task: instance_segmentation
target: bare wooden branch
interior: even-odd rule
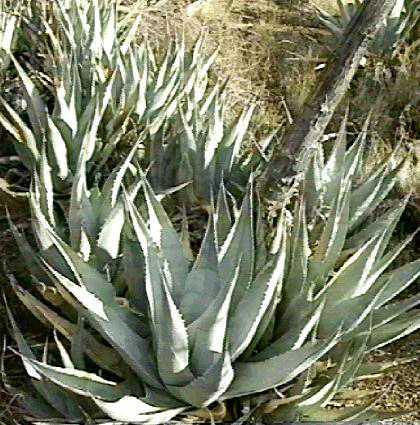
[[[290,177],[299,172],[299,165],[296,161],[302,152],[316,145],[322,137],[335,111],[347,92],[363,57],[367,54],[370,42],[374,38],[395,5],[396,0],[365,0],[362,10],[351,22],[346,32],[345,42],[339,47],[335,54],[335,58],[326,69],[323,79],[308,99],[298,120],[289,128],[284,137],[281,150],[276,151],[259,183],[260,190],[268,199],[275,199],[279,185],[284,177]]]

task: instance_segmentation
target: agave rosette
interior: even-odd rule
[[[413,30],[416,26],[419,19],[419,4],[418,0],[397,0],[394,8],[383,27],[379,32],[373,43],[373,48],[375,52],[383,53],[392,50],[396,43],[401,41],[406,42],[410,40]],[[318,6],[314,5],[319,13],[318,19],[321,23],[333,36],[336,41],[341,42],[345,38],[348,27],[354,17],[362,12],[363,8],[363,1],[359,0],[349,1],[337,0],[338,14],[329,13]]]
[[[415,308],[420,302],[418,294],[402,300],[392,300],[420,276],[420,259],[392,270],[391,264],[415,236],[416,232],[400,243],[389,248],[392,235],[406,205],[407,199],[396,203],[380,214],[375,211],[395,185],[401,164],[391,159],[362,179],[368,120],[356,141],[346,151],[345,119],[331,154],[325,161],[323,149],[319,147],[307,170],[293,218],[293,229],[290,237],[289,268],[283,287],[282,298],[277,311],[277,323],[273,331],[277,338],[268,349],[264,350],[255,357],[262,361],[280,348],[299,347],[302,340],[312,332],[320,339],[342,326],[344,331],[340,341],[329,354],[330,367],[318,374],[316,366],[302,376],[297,388],[290,399],[267,407],[275,420],[317,421],[338,421],[362,419],[386,419],[388,414],[373,410],[376,398],[355,408],[345,408],[331,411],[326,408],[335,397],[345,393],[355,380],[370,373],[381,372],[382,364],[366,364],[366,354],[415,331],[420,327],[420,314]]]
[[[145,156],[142,162],[145,167],[150,165],[149,180],[155,190],[166,190],[173,185],[192,182],[178,194],[178,200],[188,205],[200,204],[210,206],[212,195],[216,193],[222,182],[239,197],[243,196],[250,174],[261,169],[269,156],[269,146],[276,132],[257,142],[256,152],[247,153],[245,147],[251,144],[247,136],[255,104],[251,104],[233,121],[228,120],[225,115],[227,107],[226,86],[217,84],[206,97],[194,90],[187,98],[186,102],[178,107],[178,113],[173,117],[169,126],[164,127],[154,135],[151,135],[146,144]]]
[[[356,0],[353,2],[349,2],[341,0],[337,0],[337,5],[339,10],[337,15],[332,14],[320,7],[316,5],[314,5],[319,13],[318,20],[340,41],[343,37],[346,29],[352,20],[361,10],[363,6],[363,2],[360,0]]]
[[[285,267],[286,253],[286,225],[283,219],[279,224],[281,247],[263,267],[256,263],[257,254],[254,240],[253,201],[252,188],[248,191],[238,215],[232,222],[223,187],[220,192],[215,214],[211,216],[199,254],[193,262],[148,183],[144,179],[143,186],[147,207],[146,217],[136,208],[129,193],[125,197],[125,209],[127,216],[122,244],[124,282],[127,287],[126,296],[129,306],[122,306],[116,296],[116,287],[95,266],[93,257],[87,262],[58,236],[50,226],[44,225],[42,230],[52,245],[42,251],[38,259],[40,271],[65,304],[78,312],[92,330],[85,330],[94,346],[105,344],[92,335],[98,333],[115,349],[114,355],[122,358],[131,371],[115,369],[115,373],[126,378],[123,393],[116,381],[105,381],[98,376],[79,371],[72,367],[60,368],[36,361],[19,333],[15,332],[27,370],[40,386],[46,379],[91,399],[109,417],[122,421],[165,421],[187,409],[205,407],[216,401],[265,390],[289,381],[325,354],[337,341],[337,331],[324,340],[303,344],[300,349],[273,355],[268,362],[238,361],[239,357],[251,346],[255,346],[263,335],[266,314],[277,304]],[[48,321],[68,339],[77,326],[67,318],[57,318],[49,307],[15,284],[17,296],[39,316]],[[86,353],[100,367],[110,371],[108,358],[102,359],[102,353],[92,354],[92,348],[88,343],[76,357],[80,359]],[[128,376],[134,371],[144,391],[141,397]],[[60,349],[68,367],[72,358],[60,344]],[[203,301],[203,290],[208,296]],[[75,357],[74,343],[72,352]]]
[[[84,211],[74,227],[76,236],[68,244],[39,212],[34,223],[36,233],[44,242],[38,255],[28,256],[32,272],[47,301],[41,301],[14,282],[17,296],[42,320],[71,342],[70,353],[56,336],[64,368],[36,360],[11,318],[24,365],[40,391],[36,404],[46,412],[54,405],[57,417],[77,420],[76,408],[91,412],[93,419],[106,417],[123,422],[162,423],[177,415],[232,399],[266,391],[293,382],[288,398],[277,404],[263,405],[259,411],[277,420],[323,420],[328,417],[328,403],[365,372],[363,360],[367,353],[417,329],[420,325],[419,313],[413,309],[419,302],[418,295],[403,301],[391,301],[420,275],[419,260],[388,272],[390,265],[411,238],[387,251],[387,247],[405,202],[365,223],[395,183],[398,170],[387,163],[359,183],[367,128],[346,152],[345,121],[335,145],[326,163],[321,149],[313,158],[300,192],[291,224],[285,208],[280,215],[276,237],[269,253],[265,248],[266,230],[250,183],[239,211],[232,210],[222,183],[198,254],[194,260],[184,234],[178,235],[158,198],[142,175],[122,194],[122,170],[129,168],[130,158],[114,175],[104,193],[113,193],[115,212],[89,235],[90,209],[86,207],[95,197],[88,193],[75,211]],[[339,410],[337,420],[357,419],[372,413],[368,404],[357,410]],[[53,403],[44,393],[51,382],[61,388],[52,394],[61,401]],[[96,368],[110,372],[108,379],[101,378]],[[32,195],[32,207],[36,209],[40,199]],[[141,186],[142,202],[135,201]],[[83,396],[80,400],[68,396],[72,393]],[[100,250],[94,245],[101,240],[103,244]],[[71,412],[66,403],[73,403]],[[319,374],[320,364],[326,365]]]
[[[85,154],[88,185],[113,155],[120,141],[137,137],[136,133],[144,131],[144,157],[142,161],[144,167],[151,165],[150,180],[156,191],[167,190],[171,187],[191,180],[195,183],[182,194],[184,200],[204,199],[208,203],[210,199],[210,186],[215,192],[223,174],[226,180],[234,176],[237,183],[245,184],[251,170],[257,166],[270,139],[262,143],[261,154],[248,159],[248,163],[240,168],[241,146],[249,124],[253,106],[244,112],[234,124],[227,124],[224,116],[226,97],[217,86],[209,93],[209,72],[217,53],[207,56],[204,52],[204,35],[199,38],[191,52],[187,52],[184,40],[179,40],[169,45],[163,58],[157,59],[147,40],[138,45],[133,41],[139,19],[128,29],[119,24],[116,1],[89,2],[85,1],[66,2],[61,0],[51,6],[50,18],[45,17],[43,22],[47,39],[45,74],[52,81],[53,107],[51,113],[37,87],[16,59],[12,58],[26,91],[30,126],[26,124],[7,102],[1,99],[4,113],[0,113],[0,123],[15,137],[18,154],[29,170],[36,170],[42,179],[43,169],[50,168],[53,191],[60,193],[67,192],[72,186],[82,149],[86,150]]]
[[[29,125],[19,116],[7,102],[0,98],[3,110],[0,116],[0,123],[15,137],[18,154],[29,170],[36,170],[40,174],[40,162],[44,148],[52,174],[54,191],[65,192],[71,185],[76,172],[82,146],[86,149],[87,171],[92,177],[107,161],[123,137],[147,128],[151,138],[164,127],[172,133],[179,133],[179,130],[171,130],[171,119],[178,114],[178,106],[191,94],[191,104],[194,110],[205,108],[209,69],[216,56],[207,57],[203,50],[203,36],[199,39],[192,53],[187,53],[183,39],[167,47],[164,59],[158,60],[147,40],[138,45],[133,41],[139,22],[138,18],[129,29],[120,26],[118,19],[116,2],[112,0],[95,2],[79,1],[69,2],[61,0],[52,4],[50,13],[43,19],[46,37],[45,45],[46,53],[44,80],[51,82],[53,108],[50,112],[46,101],[33,81],[15,58],[11,57],[25,89]]]
[[[111,145],[116,145],[123,132],[125,116],[119,117],[118,126],[113,125],[116,120],[107,128],[104,116],[112,98],[113,78],[106,74],[106,69],[115,63],[121,40],[117,38],[118,29],[114,2],[58,1],[51,6],[51,18],[45,10],[41,20],[47,41],[40,39],[40,44],[45,45],[44,80],[51,82],[52,102],[48,99],[48,104],[54,103],[50,112],[46,100],[41,94],[38,87],[16,59],[11,57],[25,90],[29,125],[19,116],[7,102],[2,99],[1,124],[14,136],[16,149],[21,159],[29,170],[40,172],[40,161],[44,150],[53,171],[53,186],[56,191],[62,192],[71,187],[72,178],[76,170],[81,147],[85,145],[87,159],[91,159],[89,167],[99,158],[104,139]]]

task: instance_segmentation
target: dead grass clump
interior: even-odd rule
[[[418,360],[401,365],[392,371],[392,373],[388,373],[383,377],[377,379],[360,381],[356,389],[376,391],[381,395],[376,406],[388,412],[410,411],[414,413],[397,418],[398,420],[405,423],[409,422],[417,424],[420,419],[419,403],[420,401],[420,376],[418,372],[420,364]],[[371,360],[376,361],[393,361],[399,358],[412,357],[419,354],[420,340],[420,335],[417,333],[408,337],[396,344],[392,345],[385,350],[379,350],[372,356]]]

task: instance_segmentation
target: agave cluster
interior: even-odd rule
[[[415,235],[415,233],[396,246],[389,246],[392,235],[408,200],[392,206],[382,213],[375,212],[395,184],[400,165],[393,167],[387,162],[363,179],[364,155],[368,122],[355,142],[346,151],[345,120],[331,154],[325,161],[323,149],[319,147],[308,168],[294,212],[289,251],[289,272],[283,285],[283,294],[277,311],[278,323],[274,328],[280,337],[267,349],[257,355],[256,359],[263,360],[286,342],[295,343],[305,337],[312,324],[316,338],[323,338],[342,325],[342,337],[328,356],[330,364],[320,375],[315,367],[300,379],[298,402],[291,398],[289,403],[284,403],[273,413],[276,420],[336,421],[349,420],[379,419],[381,415],[370,410],[375,400],[355,408],[344,408],[332,412],[325,409],[335,396],[344,393],[347,386],[371,369],[364,364],[366,354],[416,330],[420,325],[418,310],[411,310],[419,304],[419,295],[396,302],[392,300],[420,276],[420,260],[415,261],[393,270],[390,266]],[[296,329],[290,324],[305,323]]]
[[[409,42],[413,31],[418,23],[420,16],[419,9],[420,3],[416,0],[398,0],[395,5],[394,9],[387,19],[386,23],[378,35],[373,45],[374,51],[382,53],[391,51],[397,42]],[[354,17],[362,11],[363,7],[363,0],[357,0],[349,2],[341,0],[337,0],[338,10],[338,14],[334,15],[315,5],[319,13],[318,19],[331,33],[337,42],[342,42],[345,37],[348,26]]]
[[[32,248],[12,224],[13,230],[41,297],[36,297],[11,278],[17,296],[42,321],[53,328],[62,366],[50,364],[47,349],[40,362],[23,338],[10,312],[9,316],[22,360],[37,392],[21,400],[35,417],[77,421],[110,418],[119,422],[163,423],[180,414],[196,415],[217,403],[245,402],[248,395],[264,393],[254,413],[269,420],[321,421],[358,419],[371,415],[371,401],[363,406],[330,412],[327,405],[357,378],[382,365],[363,365],[365,354],[419,328],[419,312],[412,309],[420,302],[418,295],[403,301],[391,301],[420,275],[420,260],[389,271],[390,265],[411,239],[389,249],[390,238],[404,208],[404,201],[372,219],[372,214],[393,187],[398,169],[389,162],[362,179],[367,125],[350,148],[346,149],[346,120],[327,160],[321,146],[313,157],[297,195],[294,213],[285,205],[279,215],[276,234],[270,249],[266,248],[267,233],[251,176],[241,207],[237,209],[222,181],[209,210],[207,230],[196,256],[187,242],[188,226],[178,234],[164,208],[162,197],[155,194],[146,176],[133,160],[140,141],[101,189],[86,187],[86,157],[81,157],[72,190],[71,207],[66,213],[69,229],[56,229],[46,214],[45,198],[35,178],[30,198],[38,249]],[[285,391],[286,399],[276,400],[274,389]],[[70,341],[69,345],[62,342],[58,334]]]
[[[248,127],[253,107],[243,113],[235,123],[228,123],[225,116],[226,100],[223,89],[216,86],[212,92],[208,91],[209,71],[216,54],[209,56],[204,51],[204,34],[197,42],[191,52],[187,51],[184,40],[180,40],[168,46],[163,59],[158,59],[146,39],[137,45],[134,39],[139,23],[139,18],[129,28],[118,19],[117,4],[114,0],[89,1],[85,0],[70,1],[58,0],[39,13],[44,31],[39,37],[45,51],[44,79],[50,87],[52,98],[47,100],[42,96],[34,82],[15,58],[10,56],[24,86],[28,106],[29,126],[7,102],[0,98],[3,110],[0,114],[0,123],[14,136],[17,151],[28,169],[38,174],[43,186],[51,185],[55,193],[67,193],[73,182],[83,146],[88,181],[93,181],[103,170],[118,146],[127,146],[129,140],[142,137],[143,155],[137,155],[145,168],[151,167],[151,182],[156,191],[164,190],[194,180],[193,185],[182,193],[183,201],[210,200],[210,186],[214,191],[222,179],[231,178],[242,185],[264,156],[264,150],[269,141],[262,143],[261,154],[255,155],[246,166],[240,168],[241,146]],[[51,182],[44,181],[47,168],[51,173]]]
[[[150,165],[149,180],[155,190],[163,191],[190,182],[188,186],[180,191],[178,197],[180,201],[188,205],[210,205],[213,194],[217,192],[222,182],[226,184],[230,190],[243,196],[247,183],[252,172],[258,172],[268,159],[270,151],[269,147],[275,133],[256,143],[256,149],[247,153],[243,149],[255,105],[250,105],[232,124],[226,124],[225,113],[227,107],[225,87],[220,87],[216,85],[209,95],[201,104],[193,96],[187,99],[185,112],[181,107],[170,128],[164,128],[150,138],[142,163],[145,168]]]
[[[51,81],[52,100],[50,109],[36,86],[16,59],[12,56],[13,62],[25,88],[30,128],[6,102],[2,101],[5,113],[1,117],[2,124],[16,139],[16,149],[29,170],[39,170],[39,164],[43,149],[53,171],[54,189],[62,192],[71,185],[83,145],[87,150],[88,167],[92,168],[95,164],[105,161],[118,143],[124,131],[133,108],[142,113],[136,104],[143,102],[145,86],[140,89],[139,78],[134,78],[132,74],[144,69],[141,53],[135,57],[129,73],[124,65],[119,66],[118,62],[129,60],[130,41],[137,28],[134,24],[131,33],[122,31],[117,22],[116,3],[110,1],[92,2],[83,0],[70,2],[62,0],[51,4],[50,10],[39,13],[44,30],[44,40],[47,59],[44,79]],[[131,79],[130,85],[125,79]]]

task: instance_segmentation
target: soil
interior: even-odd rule
[[[398,420],[404,422],[415,422],[420,420],[420,356],[417,360],[400,366],[379,379],[368,380],[360,382],[356,387],[360,389],[377,390],[381,396],[378,401],[377,407],[390,412],[407,411],[414,411],[414,413],[400,417]],[[420,333],[416,333],[391,345],[384,350],[375,352],[372,356],[372,360],[379,361],[392,361],[397,358],[418,356],[420,353]]]

